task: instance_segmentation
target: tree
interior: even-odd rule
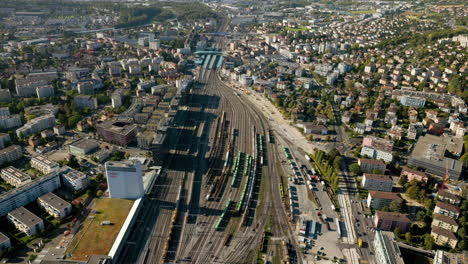
[[[429,234],[425,234],[424,241],[424,245],[425,249],[432,250],[434,248],[435,244],[434,238]]]
[[[461,227],[457,232],[458,235],[463,239],[464,239],[466,235],[466,231],[464,227]]]
[[[395,227],[394,232],[395,237],[400,238],[402,234],[402,229],[400,228],[396,228]]]
[[[98,198],[102,196],[103,195],[103,191],[102,190],[98,190],[96,193],[96,195]]]
[[[416,219],[419,221],[424,221],[425,213],[423,210],[421,210],[417,212],[416,215]]]
[[[402,175],[399,179],[398,184],[402,186],[406,186],[405,185],[408,181],[408,180],[406,175]]]
[[[457,246],[460,250],[466,250],[468,248],[468,244],[465,239],[464,239],[460,241]]]
[[[354,163],[350,165],[349,168],[350,172],[354,174],[355,175],[359,173],[360,172],[360,168],[359,164],[355,163]]]
[[[393,212],[397,212],[401,213],[403,210],[403,201],[401,200],[396,200],[392,201],[389,205],[389,210]]]
[[[412,234],[410,232],[406,232],[405,235],[405,239],[407,242],[411,242],[412,238]]]

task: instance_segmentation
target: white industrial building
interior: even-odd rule
[[[139,161],[125,161],[115,162],[111,161],[105,163],[106,176],[109,190],[110,198],[132,199],[136,199],[141,198],[144,194],[143,179],[143,175],[141,165]]]

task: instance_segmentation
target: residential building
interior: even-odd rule
[[[434,214],[438,213],[439,214],[445,215],[453,218],[456,219],[459,217],[460,213],[460,208],[456,206],[449,203],[441,202],[442,201],[437,201],[434,210]]]
[[[1,170],[1,177],[4,181],[13,186],[18,187],[30,182],[31,182],[31,177],[27,174],[11,166]]]
[[[63,125],[57,125],[53,127],[53,131],[55,135],[60,136],[64,134],[65,134],[66,130],[65,126]]]
[[[413,150],[407,164],[423,168],[429,173],[434,174],[438,176],[445,177],[447,166],[448,168],[449,177],[456,180],[460,177],[463,168],[463,164],[461,161],[445,156],[445,152],[456,153],[461,153],[463,146],[463,141],[459,142],[450,137],[449,138],[436,136],[427,134],[423,137],[420,137]]]
[[[449,230],[452,232],[457,232],[459,226],[458,225],[455,219],[452,218],[452,217],[440,214],[434,213],[433,216],[433,220],[431,226],[434,227],[438,227]]]
[[[105,165],[106,176],[109,190],[110,198],[133,199],[137,199],[141,198],[144,194],[143,179],[143,175],[141,165],[139,161],[127,161],[115,162],[106,162]]]
[[[26,233],[28,236],[32,236],[44,230],[44,224],[43,220],[32,213],[24,207],[20,207],[8,213],[7,218],[16,228],[22,232]]]
[[[76,156],[80,157],[84,157],[84,156],[94,152],[99,148],[99,144],[96,141],[88,139],[81,139],[69,145],[69,153]]]
[[[1,252],[11,247],[11,241],[7,236],[0,232],[0,252]]]
[[[436,244],[442,246],[447,246],[453,248],[455,248],[458,242],[458,240],[455,234],[451,231],[440,227],[434,226],[433,225],[431,232],[431,236],[433,237]]]
[[[371,158],[376,159],[381,159],[385,161],[386,162],[391,162],[393,159],[393,152],[392,154],[393,147],[393,143],[394,142],[383,139],[371,136],[365,136],[362,143],[361,155],[366,155]]]
[[[6,148],[5,147],[6,145],[11,142],[11,138],[10,138],[9,134],[5,133],[0,133],[0,149]]]
[[[441,190],[443,191],[439,191],[437,195],[438,200],[448,203],[453,204],[451,205],[459,206],[461,203],[461,197],[446,190]]]
[[[402,105],[410,107],[424,107],[426,101],[424,98],[408,96],[406,95],[401,97],[400,102]]]
[[[0,217],[5,215],[16,208],[23,206],[36,200],[40,196],[48,192],[52,192],[61,187],[60,177],[58,171],[55,171],[51,173],[38,178],[32,181],[14,189],[7,192],[0,194]]]
[[[135,139],[137,131],[137,125],[118,121],[114,120],[112,121],[108,121],[97,125],[97,133],[104,138],[105,141],[118,145],[125,146],[132,142]]]
[[[0,102],[10,102],[11,100],[11,94],[9,90],[10,89],[0,89]]]
[[[45,174],[51,173],[53,171],[58,169],[59,168],[59,164],[57,162],[49,160],[45,156],[41,155],[37,155],[31,159],[31,166],[36,169],[40,171]]]
[[[310,123],[306,123],[304,124],[303,125],[303,129],[305,134],[310,134],[327,135],[328,133],[328,129],[323,125],[314,125]]]
[[[0,150],[0,165],[5,164],[3,163],[15,161],[19,159],[24,156],[23,155],[22,148],[18,145],[12,145],[10,146]]]
[[[379,173],[385,173],[386,167],[386,163],[381,160],[369,159],[365,159],[362,158],[358,159],[358,165],[360,166],[360,170],[365,173],[374,173],[375,171],[379,171]]]
[[[7,114],[9,115],[4,116],[0,116],[0,129],[9,129],[21,126],[22,124],[21,119],[19,114],[13,115]]]
[[[429,178],[427,174],[423,172],[416,170],[410,168],[406,166],[404,166],[400,175],[400,179],[402,176],[406,176],[408,182],[410,182],[414,180],[419,181],[426,183],[428,183],[427,182]]]
[[[22,137],[24,138],[28,136],[42,131],[46,129],[52,128],[55,124],[55,118],[53,114],[47,114],[33,119],[28,122],[23,126],[15,131],[18,137]]]
[[[411,221],[407,216],[406,214],[391,212],[377,211],[374,217],[374,224],[375,228],[386,231],[392,231],[396,228],[400,228],[401,229],[403,233],[409,231],[411,225]]]
[[[365,173],[363,176],[362,183],[362,187],[368,190],[380,191],[391,192],[392,190],[393,185],[393,181],[391,177],[387,175],[379,174],[371,174]]]
[[[376,263],[383,264],[403,264],[405,263],[394,236],[393,232],[388,232],[377,230],[375,236],[373,243],[375,251],[375,257]]]
[[[82,108],[97,109],[98,105],[97,98],[89,96],[90,95],[77,95],[79,96],[75,96],[74,101],[76,105],[78,108]]]
[[[391,192],[373,191],[369,191],[368,197],[367,200],[367,205],[369,208],[376,209],[381,209],[387,206],[389,206],[392,201],[402,201],[402,199],[399,194]]]
[[[43,98],[47,98],[53,96],[54,96],[55,92],[54,91],[54,87],[53,89],[52,85],[46,85],[44,86],[40,86],[36,88],[36,92],[37,96],[39,99]]]
[[[71,213],[72,208],[71,204],[67,202],[53,193],[51,192],[43,195],[39,197],[37,201],[40,207],[42,208],[48,213],[56,218],[64,218]]]
[[[79,191],[85,189],[89,184],[89,180],[86,174],[82,172],[76,170],[67,166],[63,166],[60,173],[62,180],[63,184],[68,188],[73,191]]]
[[[442,250],[437,250],[434,257],[434,260],[433,264],[464,264],[466,263],[466,259],[468,259],[468,252],[466,251],[463,252],[458,254],[454,253],[450,253]]]
[[[145,150],[150,150],[152,146],[152,144],[156,136],[156,132],[152,131],[146,131],[138,133],[137,138],[138,147]]]
[[[111,99],[112,107],[115,108],[120,108],[118,107],[122,106],[122,102],[123,90],[121,89],[116,89],[112,94]]]

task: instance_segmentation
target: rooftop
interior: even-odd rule
[[[77,148],[89,150],[95,149],[95,148],[99,147],[98,143],[96,141],[88,139],[81,139],[71,144],[71,145]]]
[[[377,211],[376,214],[376,218],[377,216],[380,220],[381,219],[389,221],[394,221],[411,223],[411,221],[407,216],[406,214],[397,213],[395,212],[391,212]]]
[[[8,215],[12,216],[23,224],[29,227],[35,226],[36,225],[42,222],[42,219],[35,215],[25,208],[24,207],[20,207],[10,212],[9,211]]]
[[[70,245],[67,250],[67,252],[72,254],[71,260],[78,260],[85,261],[92,255],[107,255],[109,252],[113,244],[129,213],[134,201],[122,199],[105,198],[97,199],[92,211],[99,212],[95,214],[91,213],[83,224],[83,228],[79,231]],[[100,221],[111,221],[113,225],[102,226]]]
[[[369,193],[372,198],[383,199],[398,200],[402,200],[402,199],[398,193],[389,192],[377,191],[369,191]]]
[[[455,234],[449,230],[439,227],[433,226],[432,229],[431,233],[432,232],[439,235],[446,237],[452,240],[457,240],[457,238]]]
[[[385,165],[385,162],[381,160],[372,159],[368,159],[360,158],[359,161],[360,163],[375,164],[381,165]]]
[[[52,193],[48,193],[38,198],[40,199],[40,200],[54,208],[58,210],[64,210],[64,209],[69,207],[70,205],[70,204],[61,198],[56,195]]]
[[[426,173],[424,173],[424,172],[412,169],[406,166],[404,166],[402,170],[401,174],[404,174],[405,172],[418,175],[420,176],[427,177]]]
[[[66,177],[73,180],[81,179],[87,176],[86,175],[86,174],[82,172],[76,170],[67,166],[65,166],[61,169],[63,169],[61,173],[63,177]]]
[[[434,213],[433,216],[433,218],[438,220],[449,224],[454,226],[458,226],[457,222],[451,217],[445,215]]]
[[[9,238],[7,236],[0,232],[0,244],[1,244],[9,240]]]
[[[97,127],[101,127],[107,130],[109,130],[115,133],[120,133],[118,134],[126,135],[133,131],[135,128],[136,130],[137,125],[124,122],[120,122],[115,120],[111,120],[97,125],[99,126]]]
[[[440,201],[437,201],[436,203],[436,207],[442,208],[453,212],[458,212],[458,213],[460,212],[460,208],[454,205]]]
[[[388,261],[388,263],[399,264],[405,264],[398,246],[395,241],[394,234],[391,232],[379,231],[376,232],[375,240],[376,240],[381,243],[377,243],[382,247],[378,251],[383,254],[386,256],[384,256]]]
[[[393,181],[391,177],[387,175],[379,174],[374,174],[364,173],[364,177],[367,179],[383,181]]]
[[[438,192],[438,195],[440,198],[453,200],[457,202],[459,202],[461,201],[461,197],[446,190],[443,190]]]
[[[430,135],[429,134],[422,137],[420,137],[413,150],[411,154],[411,158],[415,159],[424,160],[435,165],[445,167],[446,163],[450,169],[462,172],[462,164],[460,161],[445,157],[446,151],[457,153],[461,153],[461,148],[463,148],[463,143],[458,141],[458,144],[454,144],[452,139]]]
[[[60,165],[57,162],[49,160],[45,156],[41,155],[38,155],[32,158],[34,161],[39,162],[51,167],[57,167]]]
[[[4,173],[11,177],[13,177],[17,180],[21,182],[26,181],[31,179],[30,175],[27,174],[11,166],[8,167],[2,170],[2,174],[4,174]]]

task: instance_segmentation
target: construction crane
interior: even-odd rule
[[[445,177],[443,181],[439,190],[440,191],[444,190],[445,185],[449,177],[448,168],[448,162],[446,159],[446,172]]]

